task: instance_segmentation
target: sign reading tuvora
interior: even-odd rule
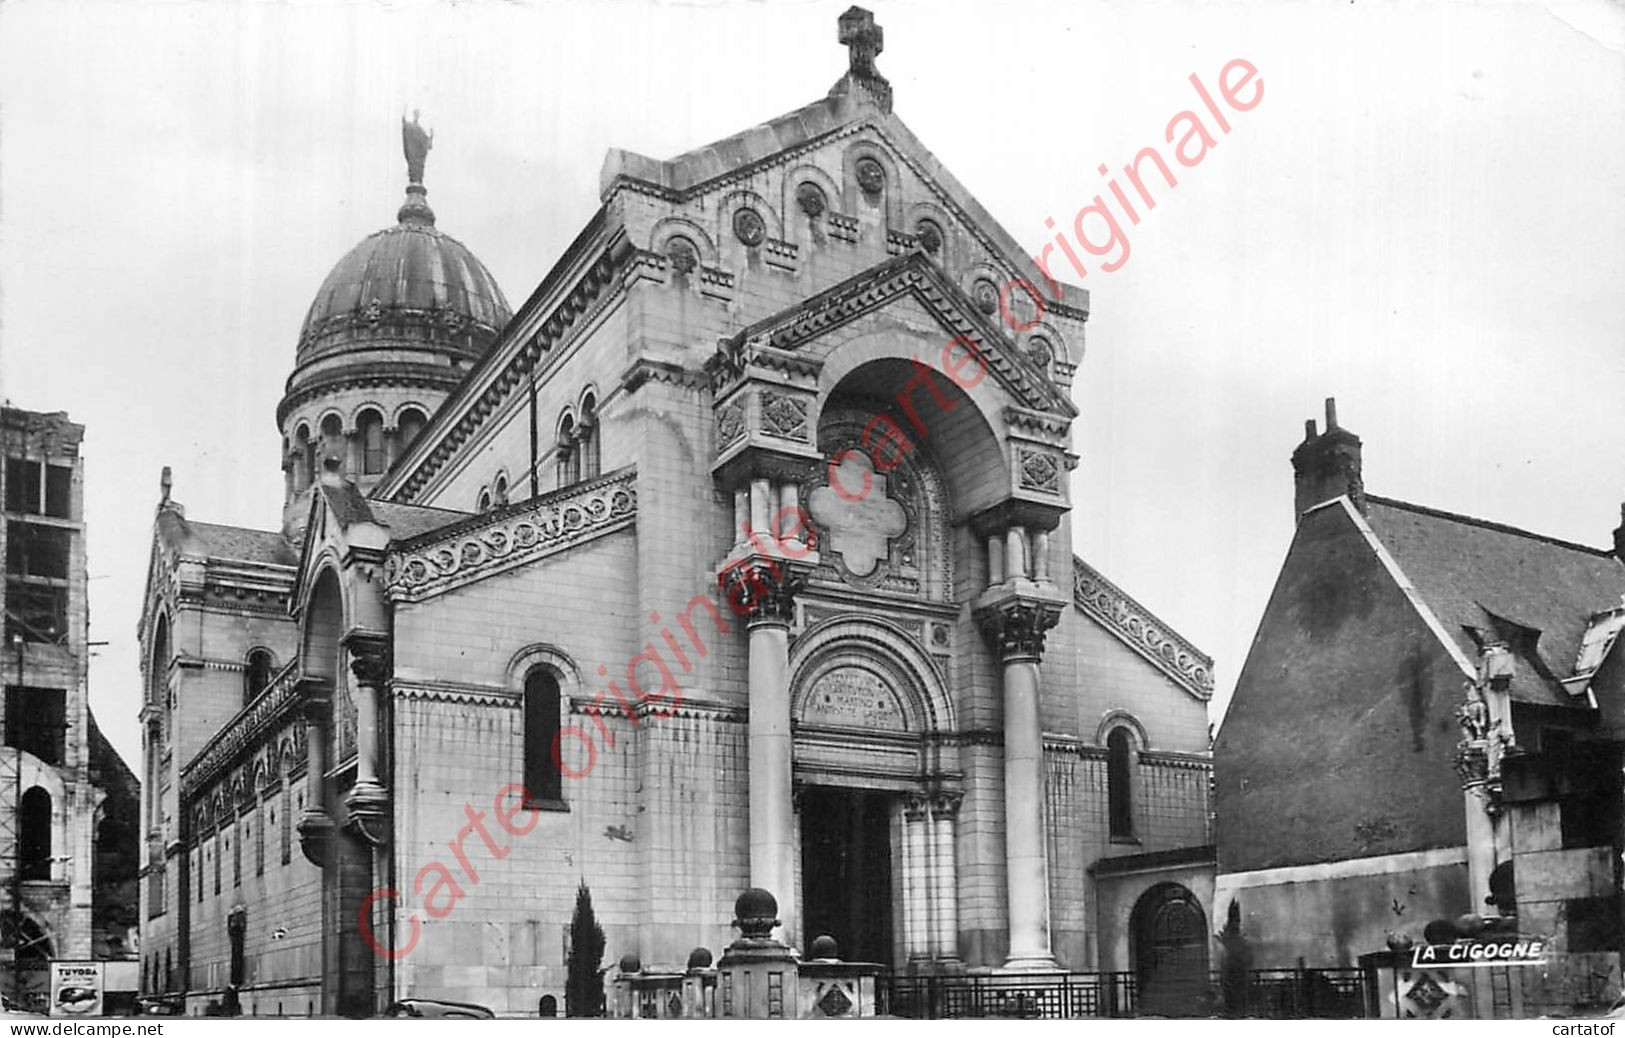
[[[1548,941],[1540,938],[1464,940],[1449,944],[1431,944],[1417,947],[1413,953],[1413,967],[1466,968],[1517,965],[1545,965]]]

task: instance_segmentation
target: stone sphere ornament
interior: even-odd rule
[[[777,901],[770,892],[761,888],[747,888],[736,900],[734,925],[740,929],[743,938],[767,938],[775,926],[779,925]]]
[[[921,246],[928,254],[935,255],[942,249],[944,239],[942,230],[933,222],[928,220],[922,220],[917,227],[917,237]]]
[[[674,237],[666,244],[666,254],[673,267],[679,272],[684,274],[692,272],[698,264],[698,253],[693,243],[686,238],[680,237]]]
[[[876,196],[881,192],[885,184],[885,174],[884,169],[876,159],[866,157],[858,160],[855,169],[856,178],[861,189],[869,196]]]
[[[704,947],[696,947],[690,953],[687,960],[687,969],[705,969],[711,967],[713,960],[713,956],[710,950]]]
[[[797,204],[806,215],[813,218],[820,216],[825,210],[827,205],[824,193],[817,185],[803,182],[797,189],[796,196]]]
[[[736,237],[747,246],[754,247],[762,243],[766,236],[766,228],[763,219],[756,211],[747,208],[736,211],[733,220],[733,227]]]
[[[972,291],[972,298],[979,310],[986,314],[990,315],[999,309],[999,291],[992,281],[985,279],[980,279],[975,284]]]
[[[833,937],[827,934],[822,934],[815,938],[811,943],[809,950],[811,958],[817,960],[835,960],[839,959],[837,943]]]
[[[639,956],[635,953],[630,952],[623,955],[619,961],[619,969],[622,974],[634,974],[640,972],[641,968],[641,962]]]

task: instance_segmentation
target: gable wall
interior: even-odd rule
[[[1451,763],[1459,733],[1453,714],[1462,697],[1463,676],[1339,505],[1312,512],[1300,526],[1266,610],[1215,745],[1220,873],[1360,858],[1460,845],[1465,840],[1461,785]]]

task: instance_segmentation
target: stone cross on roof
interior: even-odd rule
[[[855,6],[846,11],[838,20],[839,42],[849,48],[850,71],[857,76],[871,76],[876,74],[874,59],[883,52],[884,44],[883,28],[875,23],[871,11]]]
[[[884,50],[884,30],[875,22],[872,12],[854,5],[838,18],[838,41],[849,48],[849,72],[831,93],[843,92],[848,80],[861,84],[884,112],[891,110],[891,89],[889,83],[875,68],[875,58]]]

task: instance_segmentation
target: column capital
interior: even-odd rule
[[[928,797],[922,794],[910,793],[903,796],[903,808],[905,820],[912,822],[923,820],[926,816],[930,801]]]
[[[794,617],[794,597],[805,587],[806,577],[817,554],[809,552],[810,559],[794,560],[785,555],[752,551],[729,559],[720,568],[717,580],[733,613],[747,618],[747,627],[762,624],[790,625]]]
[[[360,686],[377,691],[383,690],[391,677],[392,664],[390,647],[386,639],[353,639],[347,647],[351,656],[350,667],[356,681]]]
[[[963,793],[959,791],[938,791],[931,796],[931,811],[934,818],[939,820],[948,819],[955,817],[963,799]]]
[[[1028,660],[1036,661],[1043,656],[1046,632],[1058,624],[1063,606],[1049,594],[1001,594],[979,605],[975,612],[977,623],[992,650],[1006,663]],[[1034,590],[1041,592],[1045,590],[1034,584]]]

